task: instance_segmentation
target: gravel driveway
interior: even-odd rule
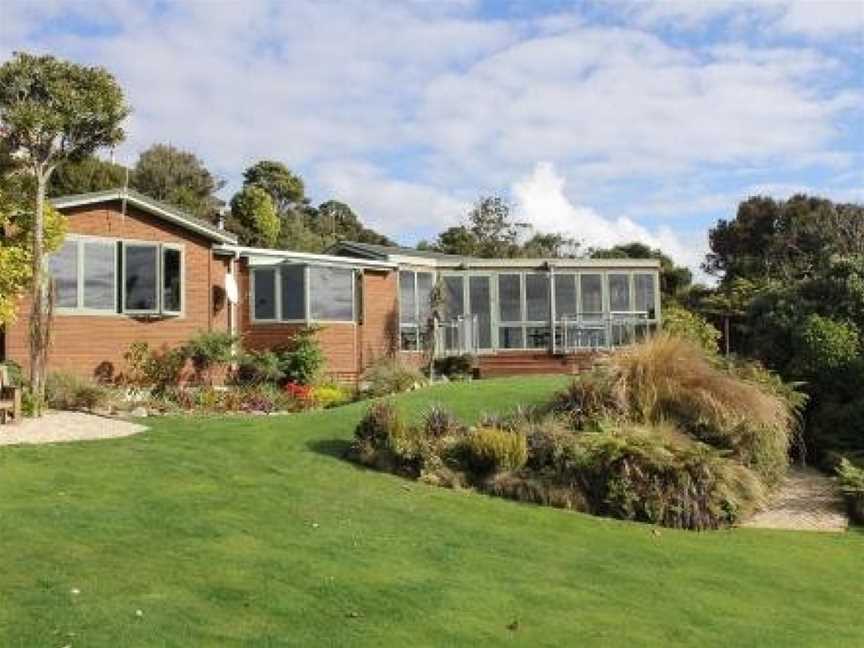
[[[78,412],[50,412],[38,419],[26,418],[18,425],[0,425],[0,445],[25,444],[38,444],[103,439],[129,436],[147,430],[145,426],[119,419]]]

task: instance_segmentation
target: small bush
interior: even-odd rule
[[[566,416],[575,429],[583,429],[598,420],[618,417],[624,414],[625,406],[613,392],[613,385],[612,376],[607,372],[597,370],[574,378],[565,390],[558,392],[553,398],[549,408],[552,413]]]
[[[716,355],[719,350],[718,344],[721,334],[716,328],[700,315],[677,305],[665,305],[663,312],[663,330],[669,335],[687,340],[696,345],[710,355]]]
[[[472,374],[474,365],[474,357],[470,354],[463,354],[461,355],[447,356],[435,359],[434,364],[435,373],[451,378],[468,376]]]
[[[461,425],[452,412],[438,405],[431,405],[423,414],[423,428],[427,436],[433,439],[440,439],[450,435],[456,434],[461,431]]]
[[[800,376],[819,376],[842,368],[852,363],[860,355],[861,347],[857,328],[852,322],[838,321],[812,313],[794,330],[793,341],[794,353],[790,368],[793,373]]]
[[[0,368],[5,368],[6,372],[6,377],[9,383],[3,386],[22,388],[26,386],[26,380],[22,369],[20,365],[13,361],[5,361],[0,364]]]
[[[280,368],[287,380],[305,385],[312,384],[323,368],[326,359],[316,335],[319,329],[312,327],[307,327],[297,332],[287,347],[276,349],[275,352],[280,359]]]
[[[83,378],[76,375],[56,372],[49,375],[46,381],[46,403],[50,408],[65,410],[86,410],[91,411],[107,402],[108,392],[106,388],[91,380]]]
[[[847,505],[847,510],[851,520],[859,524],[864,524],[864,469],[855,465],[844,457],[837,468],[837,472],[841,489]]]
[[[310,399],[316,406],[325,408],[340,405],[346,403],[351,399],[351,395],[338,385],[334,384],[321,384],[312,387],[310,393]]]
[[[238,367],[234,378],[234,382],[241,385],[258,384],[279,384],[285,379],[285,374],[282,368],[283,363],[281,358],[274,351],[250,351],[242,355],[238,363]]]
[[[235,347],[239,343],[239,338],[226,332],[216,331],[203,332],[203,330],[187,342],[184,348],[185,356],[191,360],[199,382],[209,385],[213,383],[213,371],[228,364],[233,360]]]
[[[524,466],[528,458],[527,440],[524,434],[517,431],[511,431],[489,427],[479,427],[468,432],[462,440],[459,447],[459,455],[471,473],[479,477],[498,473],[518,470]]]
[[[384,396],[406,391],[415,385],[425,383],[425,378],[418,369],[407,364],[397,356],[384,358],[376,362],[365,371],[362,378],[368,385],[367,390],[371,396]]]
[[[124,359],[127,365],[127,370],[125,374],[125,382],[132,386],[152,389],[154,393],[158,394],[176,386],[180,383],[187,360],[186,349],[182,348],[156,350],[151,348],[147,342],[136,342],[131,345],[124,355]]]

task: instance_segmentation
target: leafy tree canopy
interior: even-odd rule
[[[155,144],[140,155],[133,169],[132,185],[140,192],[158,200],[169,203],[200,217],[213,220],[222,203],[214,194],[224,186],[224,181],[217,179],[193,153],[179,149],[169,144]]]
[[[105,161],[91,155],[77,161],[68,161],[59,165],[50,179],[47,191],[47,196],[54,197],[101,191],[119,188],[125,186],[128,176],[131,184],[131,170],[124,166]]]
[[[375,231],[364,226],[355,212],[346,203],[334,200],[329,200],[319,205],[316,211],[310,215],[312,229],[324,236],[337,240],[346,240],[383,245],[393,245],[392,241],[387,237]]]
[[[231,216],[233,228],[238,234],[242,244],[258,247],[273,247],[277,241],[280,233],[281,223],[274,204],[269,194],[260,187],[252,185],[245,187],[232,198],[231,205]]]
[[[270,160],[262,160],[247,168],[244,172],[244,186],[254,185],[264,189],[270,196],[280,216],[284,217],[289,211],[306,202],[304,182],[300,176],[293,173],[286,165],[281,162]]]

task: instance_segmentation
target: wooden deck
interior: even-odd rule
[[[517,375],[558,374],[575,374],[590,370],[605,353],[601,351],[582,351],[566,354],[553,354],[547,351],[540,350],[536,351],[502,351],[489,355],[478,355],[476,361],[480,378]]]

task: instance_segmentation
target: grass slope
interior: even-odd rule
[[[356,467],[339,459],[365,406],[359,405],[289,417],[156,420],[152,431],[129,439],[52,446],[0,448],[0,642],[1,646],[403,645],[640,645],[864,646],[864,534],[829,535],[741,530],[699,534],[664,530],[656,537],[652,528],[431,487]],[[561,379],[533,377],[444,386],[403,396],[399,404],[411,413],[435,399],[467,417],[545,398]]]

